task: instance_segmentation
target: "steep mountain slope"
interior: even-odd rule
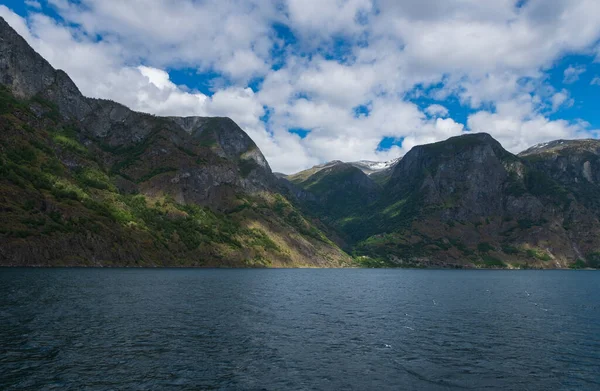
[[[504,150],[500,144],[487,134],[468,134],[437,143],[415,147],[396,164],[388,181],[375,199],[359,210],[336,211],[335,218],[345,224],[335,224],[357,255],[370,265],[454,266],[501,267],[544,267],[595,266],[600,248],[599,208],[585,195],[593,192],[584,178],[598,175],[592,151],[579,145],[581,158],[572,157],[573,152],[565,152],[572,167],[557,158],[542,159],[529,153],[521,158]],[[555,152],[551,155],[547,151],[543,156],[558,156]],[[579,178],[568,171],[579,172]],[[335,182],[328,187],[337,188]]]
[[[85,98],[64,72],[55,70],[0,17],[0,169],[3,175],[0,181],[0,265],[166,265],[241,266],[342,266],[350,259],[280,194],[279,184],[257,145],[229,118],[159,117],[135,112],[115,102]]]
[[[369,178],[363,171],[351,164],[334,161],[296,174],[287,178],[298,190],[292,191],[302,203],[307,214],[312,214],[337,231],[346,235],[345,225],[349,222],[348,215],[354,212],[360,213],[378,198],[382,188]],[[347,242],[345,240],[339,244]]]
[[[580,204],[595,210],[600,210],[600,166],[600,140],[590,139],[583,140],[559,140],[535,146],[520,153],[519,157],[526,161],[528,165],[547,174],[562,186],[572,191],[573,195]]]
[[[596,140],[560,140],[536,146],[514,156],[487,134],[470,134],[411,149],[403,158],[380,167],[372,162],[330,162],[290,176],[274,174],[256,144],[229,118],[159,117],[135,112],[115,102],[84,97],[65,73],[54,69],[0,18],[0,265],[40,265],[255,266],[344,266],[356,264],[339,246],[352,253],[364,266],[527,267],[600,267],[600,142]]]
[[[520,153],[518,156],[537,168],[546,172],[559,182],[567,186],[576,186],[581,191],[587,186],[594,188],[600,185],[600,140],[590,139],[585,139],[581,140],[559,140],[534,146]]]

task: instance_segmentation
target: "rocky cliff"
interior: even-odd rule
[[[394,166],[389,178],[374,196],[360,198],[348,191],[343,195],[346,182],[329,175],[328,191],[364,204],[361,208],[349,208],[344,211],[308,206],[325,221],[332,220],[351,250],[368,265],[408,266],[554,268],[597,266],[600,247],[599,205],[597,200],[598,144],[597,140],[559,141],[527,151],[518,156],[509,153],[488,134],[469,134],[432,144],[415,147]],[[325,170],[306,172],[289,177],[300,184],[323,181],[315,177]],[[303,187],[310,193],[310,186]]]
[[[296,266],[343,266],[351,260],[286,199],[265,158],[251,138],[229,118],[161,117],[135,112],[115,102],[84,97],[65,73],[54,69],[21,38],[4,20],[0,18],[0,202],[0,265],[97,265]]]

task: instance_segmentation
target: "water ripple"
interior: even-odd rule
[[[600,389],[600,312],[597,300],[600,295],[600,272],[373,270],[256,270],[0,269],[0,390],[102,390],[109,389],[160,390],[202,389],[225,390],[392,390],[515,389],[542,390]]]

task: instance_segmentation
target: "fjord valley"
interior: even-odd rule
[[[274,174],[258,146],[232,119],[221,117],[160,117],[131,110],[116,102],[84,97],[66,73],[52,67],[0,17],[0,266],[183,266],[222,267],[350,267],[595,268],[600,266],[600,142],[596,140],[560,140],[536,146],[514,156],[487,133],[469,133],[443,141],[414,147],[406,155],[387,164],[333,161],[292,175]]]

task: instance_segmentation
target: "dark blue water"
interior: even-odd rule
[[[258,270],[0,269],[0,390],[94,390],[117,389],[150,390],[208,389],[275,390],[389,390],[501,389],[538,390],[600,389],[600,272],[523,271],[343,270]]]

